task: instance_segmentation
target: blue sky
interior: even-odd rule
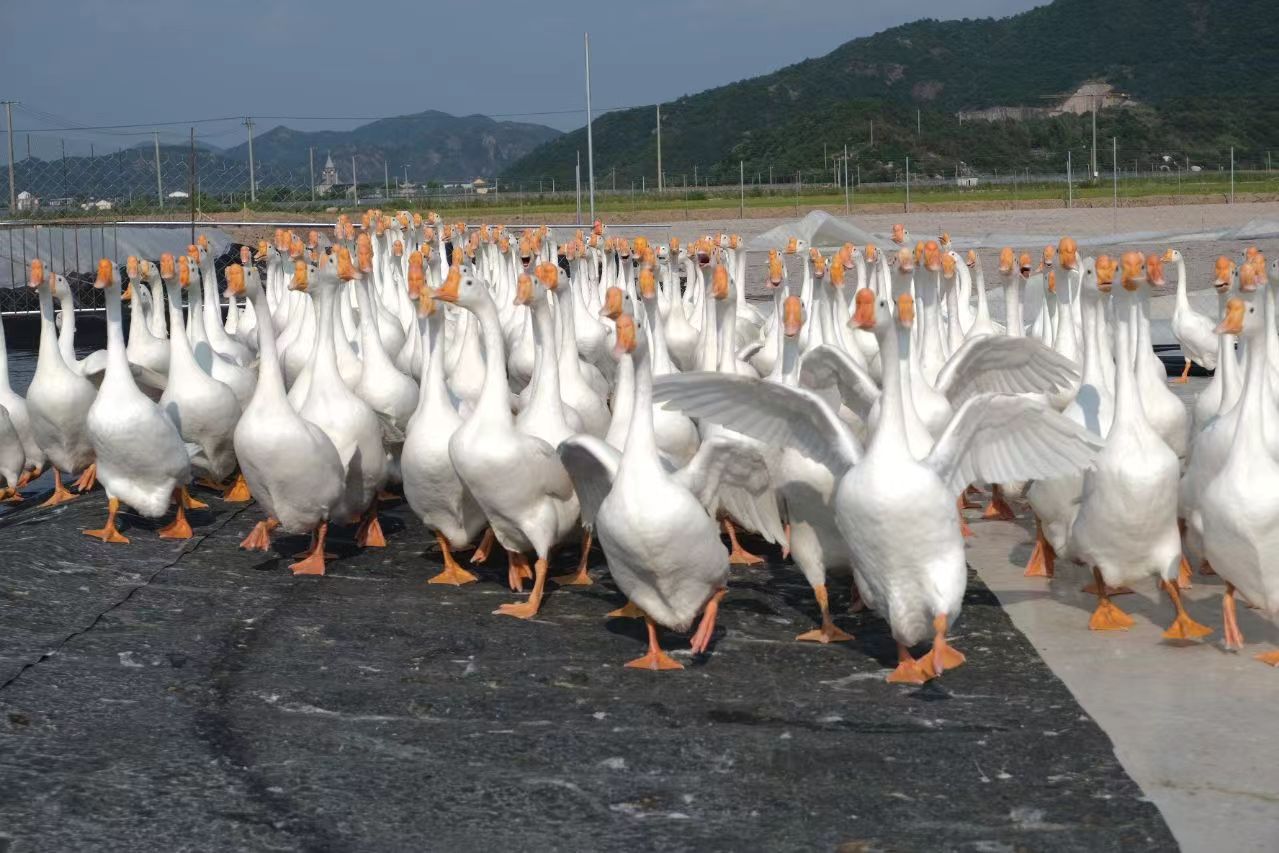
[[[904,0],[891,3],[851,3],[845,0],[654,0],[644,3],[569,0],[452,2],[382,0],[378,2],[226,0],[193,4],[182,0],[60,0],[49,2],[0,1],[0,97],[22,101],[15,113],[15,129],[107,125],[255,115],[259,132],[281,123],[301,129],[348,128],[364,122],[355,117],[397,115],[432,108],[452,113],[484,113],[571,129],[583,125],[582,32],[591,31],[593,101],[596,109],[654,103],[751,76],[827,52],[847,40],[921,17],[949,18],[1003,16],[1042,4],[1044,0]],[[115,148],[150,140],[148,131],[125,129],[112,132],[81,130],[31,135],[33,155],[50,156],[64,138],[69,153],[87,153],[89,143]],[[239,144],[246,133],[236,120],[197,126],[197,135],[220,147]],[[185,125],[166,130],[162,140],[185,138]],[[323,121],[282,120],[271,116],[319,116]],[[24,155],[26,139],[17,133],[18,157]]]

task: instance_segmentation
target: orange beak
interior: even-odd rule
[[[713,269],[712,284],[712,295],[715,299],[720,300],[727,299],[729,292],[729,282],[728,273],[726,267],[717,264]]]
[[[914,258],[910,250],[903,248],[898,251],[898,268],[903,273],[913,273],[915,266]]]
[[[622,314],[616,318],[616,337],[615,352],[619,355],[623,353],[629,354],[634,352],[636,345],[636,340],[634,320],[630,315]]]
[[[1243,330],[1245,311],[1246,306],[1243,300],[1237,297],[1233,297],[1227,301],[1225,316],[1215,330],[1217,334],[1226,334],[1239,335]]]
[[[112,263],[109,259],[104,258],[99,261],[97,269],[97,274],[94,286],[100,289],[105,287],[110,284],[112,280],[114,267]]]
[[[459,267],[455,266],[450,268],[449,272],[440,288],[433,294],[433,298],[449,303],[456,303],[460,294],[460,281],[461,275]]]
[[[1137,290],[1139,281],[1142,276],[1143,257],[1139,252],[1132,251],[1124,253],[1121,257],[1121,284],[1126,290],[1133,291]]]
[[[615,320],[622,315],[624,307],[624,296],[623,292],[620,288],[613,286],[606,291],[605,300],[600,312],[600,316]]]
[[[894,243],[901,244],[905,243],[905,232],[904,225],[900,223],[893,225],[891,231],[891,239]]]
[[[302,261],[295,261],[294,272],[293,278],[290,284],[290,289],[299,292],[307,292],[309,285],[309,271],[307,265]],[[348,252],[346,262],[349,268],[350,262]],[[341,259],[339,255],[339,267],[341,264]]]
[[[550,262],[544,262],[537,265],[535,269],[535,274],[539,281],[547,288],[554,291],[558,285],[559,267]]]
[[[876,318],[874,293],[865,287],[857,291],[855,298],[855,308],[851,324],[863,330],[873,330]]]
[[[160,260],[160,272],[162,279],[170,279],[174,277],[176,271],[174,257],[171,253],[162,253]]]
[[[517,282],[517,289],[513,304],[527,306],[532,304],[534,293],[534,286],[532,278],[522,272],[518,277]]]
[[[653,299],[656,295],[656,284],[654,275],[652,269],[648,267],[644,267],[640,272],[639,281],[639,288],[642,298],[647,299]]]
[[[1114,275],[1116,271],[1116,263],[1108,256],[1103,254],[1096,259],[1095,264],[1095,268],[1097,279],[1097,285],[1099,290],[1104,293],[1109,293],[1112,287]]]
[[[903,294],[897,298],[898,312],[898,322],[904,327],[908,328],[913,324],[915,317],[914,299],[908,294]]]
[[[31,260],[30,269],[29,287],[37,287],[45,282],[45,268],[43,262],[38,259]]]
[[[244,269],[242,265],[238,264],[232,264],[227,267],[225,271],[227,286],[226,291],[228,295],[238,296],[243,295],[245,291],[244,282]]]
[[[785,336],[794,337],[800,333],[803,323],[803,310],[801,300],[796,296],[790,296],[783,302],[783,325]],[[873,304],[872,306],[872,325],[873,323]]]
[[[1006,247],[1000,250],[999,263],[999,271],[1004,274],[1010,274],[1013,270],[1015,261],[1014,252],[1011,247]]]

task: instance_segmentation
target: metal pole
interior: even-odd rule
[[[846,144],[844,148],[843,173],[844,184],[846,200],[846,214],[851,214],[851,190],[848,163],[848,149]]]
[[[1235,197],[1235,164],[1234,147],[1231,145],[1230,152],[1230,203],[1234,205]]]
[[[313,203],[315,200],[314,162],[314,147],[309,147],[309,170],[310,192],[310,198]]]
[[[1073,208],[1073,194],[1072,171],[1072,154],[1068,149],[1067,166],[1067,176],[1068,198],[1067,208]]]
[[[1113,203],[1114,217],[1113,222],[1117,227],[1117,210],[1118,188],[1118,173],[1117,150],[1117,138],[1112,137],[1112,152],[1113,172],[1112,176],[1113,190]]]
[[[656,105],[656,142],[657,164],[658,187],[659,193],[664,189],[664,183],[662,167],[661,138],[661,118],[660,103]]]
[[[254,125],[252,117],[246,117],[243,123],[248,132],[248,147],[249,169],[250,193],[250,201],[256,204],[256,191],[255,168],[253,149],[253,129]]]
[[[744,161],[739,159],[739,177],[740,199],[739,218],[744,219],[744,195],[745,191],[744,178]]]
[[[196,156],[194,127],[190,131],[189,186],[190,230],[190,243],[195,243],[195,233],[196,187]]]
[[[14,155],[12,116],[12,108],[14,101],[7,100],[2,102],[5,106],[7,123],[9,193],[10,197],[9,208],[11,217],[17,215]]]
[[[1092,94],[1092,151],[1091,174],[1092,180],[1096,180],[1099,176],[1097,154],[1097,114],[1096,97]]]
[[[158,138],[158,132],[153,132],[158,197],[160,209],[164,208],[164,199],[160,156],[160,148]]]
[[[589,33],[584,33],[587,122],[588,164],[589,205],[591,221],[595,221],[594,190],[593,147],[591,100]]]
[[[905,211],[909,213],[910,197],[910,181],[909,156],[906,156],[905,161],[905,186],[906,192],[905,207]]]
[[[922,136],[922,111],[917,107],[917,137]]]
[[[389,166],[386,160],[384,158],[384,186],[387,200],[390,198],[389,183]]]
[[[358,181],[356,173],[356,164],[355,157],[353,154],[351,158],[352,168],[352,183],[354,204],[359,205],[358,188]]]
[[[581,187],[580,162],[580,149],[577,153],[575,169],[576,205],[576,224],[580,226],[582,223]]]

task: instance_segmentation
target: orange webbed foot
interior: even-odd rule
[[[271,546],[271,534],[280,522],[273,519],[267,519],[257,523],[247,536],[242,540],[239,546],[241,549],[253,551],[268,551]]]
[[[222,501],[230,503],[240,503],[249,502],[252,498],[251,492],[243,473],[237,473],[236,477],[232,485],[223,492],[222,497]]]
[[[1254,656],[1256,660],[1273,667],[1279,667],[1279,650],[1264,653],[1260,653]]]
[[[1199,640],[1212,634],[1214,629],[1194,621],[1188,614],[1182,613],[1177,615],[1170,627],[1162,633],[1163,639],[1188,641]]]
[[[1133,618],[1125,613],[1107,598],[1101,598],[1089,621],[1089,629],[1097,631],[1104,631],[1127,630],[1135,624]]]
[[[365,517],[358,528],[356,534],[356,543],[362,547],[371,548],[383,548],[387,545],[376,510],[372,509]]]
[[[922,685],[932,677],[926,671],[917,660],[909,658],[899,661],[898,665],[886,678],[887,683],[896,684],[905,684]]]
[[[845,642],[855,639],[853,635],[844,631],[832,622],[817,628],[797,635],[795,639],[802,642],[816,642],[824,644],[835,642]]]
[[[76,488],[79,494],[83,494],[93,489],[96,484],[96,462],[86,468],[76,483]]]
[[[624,666],[628,668],[643,669],[652,671],[675,670],[682,670],[684,666],[659,649],[656,653],[650,651],[643,656],[627,662]]]
[[[486,531],[479,546],[475,550],[470,560],[471,564],[483,564],[488,558],[496,536],[490,527]]]
[[[645,612],[633,603],[628,600],[625,605],[606,614],[606,618],[645,618]]]

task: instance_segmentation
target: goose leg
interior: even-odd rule
[[[980,491],[974,486],[969,485],[961,495],[961,509],[981,509],[982,505],[979,500],[981,495]]]
[[[291,564],[290,569],[294,575],[312,575],[321,576],[325,574],[325,561],[326,557],[324,548],[327,537],[328,522],[321,522],[312,533],[312,544],[310,548],[301,559]]]
[[[164,539],[186,540],[192,538],[193,532],[185,514],[185,506],[188,498],[185,488],[180,487],[174,490],[173,499],[176,506],[176,514],[173,522],[157,531],[159,538]]]
[[[982,519],[989,519],[1011,521],[1015,519],[1015,513],[1004,497],[1003,489],[1000,485],[994,484],[991,489],[991,500],[982,515]]]
[[[590,586],[593,582],[587,570],[592,539],[592,534],[589,529],[583,531],[580,560],[576,572],[564,575],[557,576],[551,579],[559,585],[584,586]]]
[[[547,559],[539,556],[535,561],[534,572],[534,585],[528,600],[524,602],[504,604],[494,611],[494,615],[506,615],[524,619],[529,619],[537,615],[539,611],[548,571]]]
[[[186,487],[179,487],[179,502],[183,509],[193,510],[208,509],[208,504],[193,497],[190,492]]]
[[[1090,618],[1089,625],[1090,630],[1104,631],[1127,630],[1134,624],[1134,620],[1111,602],[1110,597],[1113,593],[1105,584],[1099,568],[1094,567],[1093,571],[1094,577],[1093,587],[1097,590],[1098,602],[1096,609]]]
[[[665,654],[658,643],[656,625],[651,618],[645,616],[649,644],[647,653],[643,656],[626,663],[625,666],[629,668],[645,669],[654,671],[684,669],[682,665]]]
[[[495,540],[495,535],[491,527],[486,530],[481,542],[474,552],[470,560],[471,564],[482,564],[487,560]]]
[[[919,664],[926,676],[930,678],[939,676],[948,669],[954,669],[966,662],[966,657],[962,653],[950,646],[945,636],[948,626],[948,617],[945,613],[936,615],[933,622],[935,634],[932,650],[920,660]]]
[[[83,494],[93,489],[96,483],[96,462],[89,465],[82,473],[76,484],[78,493]]]
[[[24,501],[16,486],[11,488],[0,489],[0,503],[20,503]]]
[[[515,592],[523,592],[523,580],[531,575],[527,559],[523,554],[508,550],[508,587]]]
[[[1223,613],[1223,631],[1225,648],[1232,651],[1236,651],[1242,648],[1244,641],[1243,635],[1238,625],[1236,616],[1235,587],[1227,582],[1222,601]]]
[[[1196,622],[1188,615],[1181,598],[1178,584],[1165,581],[1160,584],[1169,595],[1176,611],[1176,616],[1174,622],[1163,634],[1164,639],[1179,640],[1197,640],[1212,634],[1212,628]],[[1182,565],[1186,565],[1183,558]]]
[[[112,496],[108,501],[108,516],[103,528],[83,531],[84,535],[100,539],[103,543],[128,544],[130,540],[122,535],[116,527],[116,519],[119,509],[120,501]]]
[[[1191,360],[1187,358],[1185,361],[1185,366],[1180,376],[1175,379],[1171,380],[1171,384],[1184,384],[1188,383],[1188,379],[1192,366]]]
[[[63,483],[61,471],[54,467],[54,474],[55,488],[52,496],[39,506],[43,507],[41,508],[58,506],[77,499],[79,495],[68,490]]]
[[[223,502],[236,503],[248,502],[253,498],[246,480],[242,472],[237,472],[236,477],[231,486],[224,491],[222,498]]]
[[[239,546],[241,549],[253,551],[268,551],[271,545],[270,535],[281,523],[271,517],[257,523],[247,536],[243,539]]]
[[[41,476],[44,467],[42,466],[22,472],[14,489],[20,489],[25,487],[33,481]]]
[[[971,538],[974,534],[963,514],[964,502],[962,495],[956,500],[958,518],[962,536],[965,538]]]
[[[1279,650],[1270,652],[1260,653],[1254,656],[1255,659],[1272,667],[1279,667]]]
[[[726,588],[720,588],[710,598],[706,604],[702,617],[697,630],[691,639],[690,644],[691,651],[695,654],[702,654],[707,651],[714,630],[719,604],[726,592]]]
[[[1042,577],[1053,578],[1055,569],[1055,551],[1043,535],[1042,522],[1036,517],[1036,544],[1026,567],[1024,577]]]
[[[731,565],[758,565],[764,562],[762,558],[747,551],[741,545],[737,536],[736,527],[728,517],[724,517],[721,521],[721,526],[729,538],[731,546],[729,561]]]
[[[1180,589],[1187,589],[1191,588],[1193,575],[1187,559],[1183,555],[1180,560],[1178,575],[1176,582],[1176,586]]]
[[[781,547],[781,559],[785,560],[790,557],[791,547],[791,525],[788,521],[784,526],[785,540]]]
[[[382,548],[386,547],[386,541],[378,517],[377,501],[376,500],[366,509],[356,533],[356,541],[358,545],[365,547]]]
[[[835,625],[830,613],[827,588],[824,583],[814,587],[814,595],[819,607],[822,627],[799,634],[796,638],[797,641],[818,642],[824,644],[851,640],[855,638]]]
[[[441,551],[444,566],[442,571],[428,580],[428,584],[447,584],[458,586],[478,581],[477,576],[462,568],[452,556],[451,547],[446,537],[441,532],[436,531],[436,539]]]
[[[632,602],[628,600],[625,605],[606,614],[606,618],[637,618],[641,619],[645,617],[645,612]]]
[[[920,663],[912,657],[907,647],[899,642],[897,646],[898,652],[898,666],[886,678],[887,683],[910,684],[924,684],[929,677]]]

